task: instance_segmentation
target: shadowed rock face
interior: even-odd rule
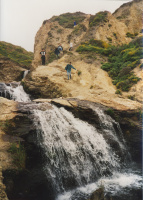
[[[9,59],[7,58],[2,58],[4,59],[0,59],[0,82],[8,83],[11,82],[16,81],[20,81],[23,77],[24,71],[27,69],[23,68]]]

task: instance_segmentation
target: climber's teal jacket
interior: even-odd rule
[[[65,68],[66,71],[67,69],[67,72],[71,72],[71,68],[72,68],[76,70],[72,65],[68,64],[67,65]]]

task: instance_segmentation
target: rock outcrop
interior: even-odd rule
[[[95,102],[101,103],[104,105],[112,107],[121,110],[141,108],[141,103],[128,99],[127,97],[130,93],[123,95],[119,95],[115,94],[116,88],[112,83],[112,81],[108,74],[100,68],[102,60],[102,57],[92,63],[85,63],[78,54],[73,52],[72,56],[65,55],[60,59],[51,63],[47,66],[39,66],[27,76],[24,82],[24,86],[25,90],[35,98],[50,98],[69,97],[73,97],[81,99],[88,100]],[[64,69],[69,60],[72,60],[72,64],[77,70],[72,70],[72,79],[68,81],[65,69]],[[131,94],[137,94],[136,89]],[[142,84],[140,80],[139,83],[135,86],[136,88],[138,84]],[[139,69],[139,73],[142,73],[141,69]],[[81,72],[81,74],[78,73]]]
[[[2,98],[0,98],[0,200],[6,200],[8,199],[5,192],[5,186],[3,184],[3,180],[2,171],[5,170],[12,168],[13,168],[12,159],[11,154],[7,152],[10,147],[10,140],[7,140],[5,136],[6,136],[4,131],[3,130],[6,125],[7,127],[7,121],[15,117],[15,113],[14,113],[16,110],[16,103],[12,101]]]
[[[95,55],[81,54],[76,52],[76,49],[79,44],[92,38],[105,41],[116,45],[129,43],[132,39],[131,37],[127,37],[127,32],[133,34],[132,29],[133,24],[136,24],[136,30],[139,36],[141,31],[142,21],[140,16],[142,1],[133,1],[122,6],[113,14],[106,12],[100,12],[93,16],[84,14],[79,12],[74,14],[69,13],[54,17],[48,20],[45,20],[36,35],[35,40],[33,69],[23,82],[23,85],[27,93],[31,94],[33,98],[48,98],[71,97],[97,102],[120,110],[141,108],[142,98],[142,71],[139,64],[134,70],[134,72],[141,80],[133,86],[129,92],[123,92],[122,95],[118,94],[115,94],[117,89],[113,83],[107,72],[101,69],[101,65],[107,61],[107,57],[105,55],[93,54]],[[72,79],[68,81],[65,69],[65,67],[71,60],[73,66],[77,69],[72,71]],[[75,15],[81,21],[74,28],[71,21],[63,23],[64,18],[72,17]],[[46,51],[46,59],[47,63],[46,66],[40,66],[40,52],[43,47]],[[60,59],[57,60],[54,56],[54,49],[60,44],[62,44],[64,51],[60,55]],[[74,46],[72,51],[69,51],[69,42],[73,42]],[[127,9],[129,11],[126,15],[129,22],[127,25],[125,16],[121,19]],[[135,97],[130,101],[129,96]],[[108,41],[110,37],[112,41]],[[99,20],[100,17],[103,20]]]
[[[22,77],[23,79],[24,71],[31,69],[31,64],[33,57],[33,53],[31,52],[27,52],[26,50],[19,46],[14,45],[10,43],[0,41],[0,82],[9,83],[15,81],[21,81]]]
[[[27,71],[25,70],[27,69],[23,68],[16,63],[7,58],[2,58],[4,59],[0,59],[0,82],[9,83],[13,81],[20,81],[23,77],[24,71]]]
[[[75,48],[82,41],[86,41],[92,38],[99,40],[102,40],[106,42],[110,42],[115,45],[128,44],[132,39],[125,34],[129,33],[139,35],[142,29],[142,0],[138,1],[134,0],[134,1],[124,4],[112,14],[109,12],[99,12],[94,16],[81,13],[74,13],[70,14],[69,13],[61,15],[56,18],[54,17],[48,20],[45,20],[36,35],[35,40],[34,53],[34,57],[33,66],[36,67],[40,64],[40,52],[42,48],[45,48],[47,55],[47,62],[49,62],[50,57],[54,56],[52,52],[53,52],[55,48],[60,44],[62,44],[64,51],[68,51],[69,47],[69,43],[72,42]],[[73,27],[69,21],[69,26],[65,27],[64,21],[64,17],[68,19],[69,15],[71,18],[76,15],[77,21],[79,16],[83,18],[82,19],[77,27]],[[59,23],[62,21],[63,19],[63,23]],[[95,20],[95,25],[94,23]]]
[[[142,9],[141,9],[143,5],[143,4],[142,0],[134,0],[134,1],[124,4],[113,13],[113,16],[117,18],[119,21],[124,23],[125,24],[127,28],[129,33],[133,34],[140,33],[142,24]]]
[[[8,200],[7,196],[5,192],[5,187],[3,183],[2,169],[0,166],[0,200]]]

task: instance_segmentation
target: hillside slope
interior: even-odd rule
[[[12,44],[5,42],[0,42],[0,82],[5,82],[20,81],[22,78],[24,71],[31,68],[31,65],[33,57],[33,53],[31,52],[27,52],[26,50],[19,46],[16,46]]]
[[[94,15],[88,15],[79,12],[75,13],[67,13],[59,16],[55,16],[48,20],[45,20],[36,35],[35,40],[34,60],[33,63],[34,70],[27,76],[23,84],[27,92],[28,92],[35,98],[75,97],[101,103],[105,105],[122,109],[136,108],[141,106],[142,97],[141,93],[142,83],[141,57],[141,46],[135,44],[127,45],[133,40],[137,40],[142,36],[140,32],[142,28],[142,22],[140,17],[137,13],[141,11],[142,1],[134,1],[120,7],[113,15],[107,11],[98,13]],[[112,66],[115,62],[120,70],[119,71],[115,78],[112,73],[107,70],[105,71],[100,67],[105,63],[109,66]],[[77,70],[72,72],[72,80],[68,81],[66,76],[65,67],[72,60],[72,64]],[[64,51],[60,55],[60,59],[57,60],[53,50],[60,44],[62,44]],[[40,52],[43,47],[46,51],[46,66],[41,66]],[[127,15],[129,22],[127,25],[126,18],[121,19],[119,16],[125,9],[126,6],[130,11]],[[136,34],[132,31],[131,24],[136,22],[134,21],[139,21],[136,24]],[[74,45],[72,51],[69,51],[69,44],[71,41]],[[73,23],[76,18],[77,23],[76,27],[73,27]],[[121,85],[128,84],[130,85],[124,89]],[[126,77],[124,76],[123,67],[126,68]],[[125,45],[122,50],[119,45]],[[132,61],[128,61],[132,55]],[[122,93],[116,89],[123,90]],[[117,51],[120,54],[119,59]],[[124,58],[124,61],[122,58],[122,53]],[[115,58],[118,61],[114,61]]]

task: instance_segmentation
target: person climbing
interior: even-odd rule
[[[71,51],[73,47],[73,43],[71,42],[70,41],[70,46],[69,51]]]
[[[60,52],[63,51],[63,48],[61,44],[59,44],[58,49]]]
[[[57,58],[59,58],[59,56],[60,52],[58,48],[55,48],[55,53]]]
[[[76,21],[74,21],[74,28],[76,25]]]
[[[42,65],[45,65],[45,57],[46,53],[44,49],[41,49],[43,50],[39,53],[41,54]]]
[[[71,68],[75,69],[76,70],[76,68],[75,68],[71,65],[71,61],[68,65],[67,63],[67,67],[66,65],[65,70],[67,71],[68,81],[70,77],[71,80]]]

